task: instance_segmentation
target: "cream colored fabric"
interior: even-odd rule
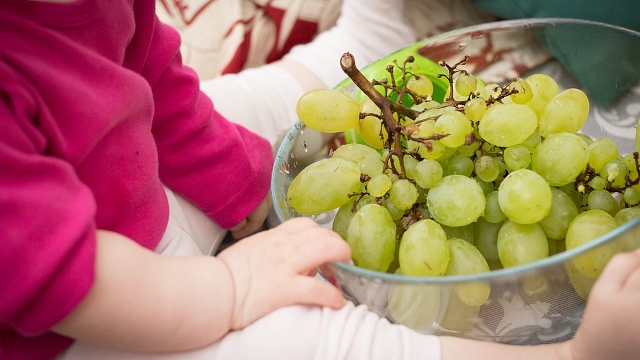
[[[237,68],[242,69],[255,67],[266,64],[270,53],[281,53],[286,43],[299,35],[294,32],[295,26],[317,26],[316,35],[329,29],[335,25],[339,16],[343,0],[157,0],[157,11],[160,19],[178,30],[183,40],[182,49],[185,63],[195,69],[203,81],[220,76],[224,68]],[[406,23],[411,27],[417,40],[458,28],[493,20],[493,16],[487,14],[475,7],[470,0],[405,0],[403,11]],[[247,49],[246,62],[243,56],[233,58],[239,49]],[[398,43],[397,49],[404,44]],[[375,41],[370,46],[376,47]]]

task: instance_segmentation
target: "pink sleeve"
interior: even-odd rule
[[[182,65],[182,60],[178,51],[180,44],[179,35],[171,28],[156,20],[153,38],[142,74],[148,79],[153,88],[155,107],[153,132],[158,145],[161,179],[169,187],[191,200],[223,228],[229,228],[237,224],[256,208],[268,193],[273,159],[271,147],[268,141],[237,124],[233,124],[216,112],[210,99],[199,90],[199,79],[193,70]],[[247,106],[251,106],[251,100],[247,98]]]
[[[90,290],[94,277],[95,237],[96,231],[94,223],[95,206],[92,194],[77,178],[72,167],[60,159],[43,155],[47,144],[44,138],[32,125],[28,119],[31,108],[29,99],[9,90],[0,102],[0,232],[2,239],[0,249],[0,322],[23,335],[32,336],[42,334],[66,316]],[[0,87],[6,90],[12,88],[11,80],[0,75]]]

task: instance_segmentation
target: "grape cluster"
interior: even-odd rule
[[[352,56],[347,52],[341,60],[343,70],[366,96],[360,103],[337,90],[327,89],[310,91],[301,97],[297,106],[298,117],[308,127],[325,132],[338,132],[356,128],[364,142],[341,145],[329,158],[310,164],[291,183],[286,196],[290,206],[300,214],[315,215],[337,209],[332,227],[351,245],[353,264],[371,270],[415,276],[466,275],[530,263],[590,241],[640,214],[640,195],[638,153],[620,155],[615,142],[608,138],[593,139],[579,132],[589,114],[589,99],[579,88],[560,91],[554,79],[542,73],[515,79],[504,85],[486,82],[462,69],[467,58],[451,66],[442,62],[443,72],[437,76],[449,84],[445,97],[439,101],[433,99],[434,83],[414,65],[412,56],[401,63],[395,61],[387,66],[388,76],[368,81],[359,71]],[[596,278],[613,254],[634,247],[632,243],[618,242],[578,257],[574,263],[577,274],[590,279]],[[479,306],[489,297],[489,284],[466,284],[455,289],[460,300],[467,305]]]

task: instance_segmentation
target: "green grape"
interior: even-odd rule
[[[425,330],[429,328],[437,318],[440,312],[441,286],[437,285],[402,283],[393,283],[389,289],[388,301],[389,313],[396,322],[415,330]],[[402,270],[400,267],[394,274],[403,275]]]
[[[518,170],[527,168],[531,161],[531,153],[529,149],[523,145],[514,145],[506,148],[503,153],[503,156],[505,164],[510,171]]]
[[[526,105],[532,109],[537,115],[539,118],[548,103],[559,93],[559,88],[555,80],[551,77],[545,74],[533,74],[525,79],[530,86],[533,94],[532,98]]]
[[[559,243],[561,242],[550,238],[547,238],[549,247],[549,256],[551,256],[560,253],[558,252],[562,252],[559,249]]]
[[[507,219],[500,229],[498,234],[497,245],[498,252],[501,263],[506,268],[530,263],[548,257],[548,244],[547,239],[541,227],[537,224],[520,224]]]
[[[433,89],[434,89],[432,81],[426,76],[422,75],[415,75],[409,79],[406,84],[406,88],[407,88],[416,93],[423,96],[431,96],[433,93]]]
[[[551,134],[555,134],[564,132],[577,133],[583,126],[587,118],[589,110],[589,99],[582,90],[571,88],[562,91],[552,98],[550,102],[545,107],[540,117],[538,130],[541,136],[546,137]]]
[[[623,196],[624,201],[628,204],[633,206],[634,205],[638,204],[640,201],[640,193],[637,189],[630,187],[629,187],[625,189]]]
[[[565,238],[568,227],[572,220],[577,216],[579,212],[577,207],[571,198],[565,192],[553,187],[551,188],[552,200],[552,204],[549,214],[540,221],[539,224],[548,238],[554,240],[561,240]]]
[[[425,204],[426,202],[428,190],[421,187],[420,186],[416,186],[416,188],[418,192],[418,197],[416,201],[416,204]]]
[[[628,154],[624,156],[623,156],[622,160],[629,171],[631,171],[636,170],[636,167],[635,158],[633,154]]]
[[[615,200],[613,209],[609,212],[608,212],[611,216],[615,216],[621,209],[622,208],[621,205],[624,205],[624,201],[622,199],[620,202]]]
[[[393,183],[389,191],[390,198],[393,203],[398,209],[402,210],[406,210],[411,208],[415,203],[417,199],[418,195],[418,191],[413,183],[406,179],[401,179]]]
[[[591,136],[579,132],[575,134],[577,135],[583,139],[587,145],[587,146],[591,145],[594,141],[594,139],[590,137]]]
[[[573,183],[568,183],[568,184],[558,187],[557,188],[567,194],[578,208],[582,205],[584,196],[583,193],[582,193],[578,191]]]
[[[491,223],[498,223],[503,222],[506,218],[506,216],[500,207],[499,202],[499,191],[495,190],[486,196],[486,204],[484,213],[483,218]]]
[[[352,212],[353,206],[353,202],[350,201],[338,208],[338,209],[332,223],[332,230],[339,234],[342,238],[346,240],[347,236],[347,231],[352,218],[355,213]]]
[[[640,246],[640,226],[636,226],[630,229],[626,232],[619,236],[618,242],[620,243],[624,251],[630,251],[635,249]],[[620,226],[631,220],[635,219],[636,217],[640,216],[640,207],[631,207],[629,208],[625,208],[620,210],[614,217],[618,226]]]
[[[547,290],[548,290],[549,286],[546,279],[545,274],[540,272],[535,272],[533,273],[523,274],[521,281],[521,286],[525,293],[530,296],[542,293]]]
[[[616,228],[618,224],[612,216],[601,210],[594,209],[582,212],[573,220],[569,226],[566,237],[566,249],[570,250],[587,243],[603,235]],[[597,278],[613,255],[623,250],[622,245],[618,242],[610,242],[579,255],[573,259],[573,263],[578,271],[588,277],[593,279]]]
[[[588,147],[589,153],[589,159],[588,163],[590,167],[596,170],[600,170],[606,163],[618,157],[618,148],[616,143],[612,139],[608,138],[600,138],[591,143]]]
[[[482,180],[486,182],[491,182],[497,179],[500,172],[500,168],[498,164],[493,157],[486,155],[476,158],[474,165],[474,169],[477,176]]]
[[[454,238],[458,238],[466,241],[470,243],[470,244],[474,244],[474,231],[472,223],[464,226],[458,227],[452,227],[444,225],[441,225],[442,229],[444,230],[447,235],[448,239]]]
[[[448,163],[447,170],[447,175],[452,175],[457,174],[469,177],[472,173],[474,168],[474,162],[469,158],[461,155],[457,155],[450,159]]]
[[[311,164],[302,170],[292,181],[287,191],[287,200],[292,209],[303,215],[317,215],[339,207],[349,201],[349,195],[360,191],[361,183],[360,179],[361,173],[358,166],[349,161],[338,158],[326,158]]]
[[[439,140],[444,145],[448,147],[455,148],[465,144],[466,136],[471,133],[473,130],[470,120],[463,114],[457,111],[452,111],[444,114],[437,119],[435,123],[435,130],[436,134],[447,134],[447,136]]]
[[[464,106],[464,110],[466,117],[475,122],[479,122],[486,111],[487,107],[485,101],[481,98],[473,98],[466,102]]]
[[[367,204],[357,211],[350,222],[347,233],[347,242],[351,249],[352,260],[356,266],[376,271],[385,272],[393,260],[395,251],[396,241],[396,226],[386,208],[376,204]]]
[[[480,142],[474,142],[468,145],[463,145],[457,148],[459,154],[466,157],[472,157],[480,147]]]
[[[601,168],[599,172],[600,176],[606,180],[613,188],[619,188],[623,187],[626,183],[626,178],[628,174],[628,170],[626,166],[623,161],[618,159],[615,159],[608,162]]]
[[[372,196],[377,197],[381,197],[385,195],[390,189],[392,185],[392,181],[387,174],[377,174],[370,179],[366,186],[367,192]]]
[[[586,143],[581,138],[574,134],[570,133],[560,133],[556,134],[551,134],[539,145],[535,149],[532,156],[532,169],[539,174],[553,186],[562,186],[574,181],[577,177],[585,168],[589,159],[589,154]]]
[[[474,233],[475,245],[488,263],[494,263],[499,262],[499,257],[497,247],[497,239],[498,233],[504,222],[494,223],[489,223],[486,219],[481,217],[473,224],[474,228]]]
[[[494,159],[498,165],[499,169],[499,175],[497,180],[502,180],[507,170],[507,168],[503,158],[499,156],[496,156]]]
[[[615,199],[609,191],[602,189],[604,190],[595,190],[588,194],[588,205],[590,209],[597,209],[609,213],[614,209],[616,203]]]
[[[393,220],[398,220],[402,218],[404,216],[405,210],[398,209],[388,196],[382,200],[382,204],[389,212],[390,213]]]
[[[312,90],[305,93],[299,98],[296,107],[296,112],[300,120],[307,126],[320,132],[335,133],[345,131],[358,126],[359,116],[361,109],[360,105],[356,101],[340,91],[326,88]]]
[[[400,266],[404,274],[411,276],[442,276],[446,271],[450,257],[450,252],[446,234],[439,224],[430,219],[424,219],[414,223],[403,233],[400,245],[400,250],[399,254]]]
[[[340,158],[351,162],[359,166],[361,173],[371,176],[382,174],[383,164],[380,154],[374,149],[366,145],[354,143],[342,145],[335,150],[332,155],[333,158]]]
[[[475,246],[464,240],[453,237],[448,240],[450,257],[449,263],[445,273],[446,276],[465,275],[475,274],[490,271],[487,261]],[[464,303],[471,306],[480,306],[487,300],[490,294],[490,283],[486,282],[467,282],[454,285],[454,290],[459,299]]]
[[[430,140],[425,142],[429,144],[428,146],[417,141],[409,140],[407,143],[407,151],[413,153],[418,153],[422,158],[427,159],[438,159],[442,157],[446,150],[446,146],[436,140]]]
[[[526,140],[535,131],[538,124],[538,120],[536,114],[529,107],[519,104],[497,104],[488,108],[478,125],[480,136],[490,144],[502,147],[507,147],[519,144]]]
[[[461,72],[456,78],[454,82],[454,87],[455,91],[463,97],[466,98],[473,92],[475,91],[478,85],[478,80],[476,77],[465,72]]]
[[[597,190],[601,190],[605,188],[606,186],[606,181],[600,176],[594,176],[588,183],[588,184],[592,189]]]
[[[577,294],[584,300],[586,301],[593,285],[595,283],[595,279],[587,277],[578,270],[575,265],[572,261],[565,262],[565,267],[569,280]]]
[[[629,207],[631,208],[626,208],[619,211],[614,217],[618,225],[621,225],[639,216],[640,216],[640,207]]]
[[[435,134],[435,125],[436,121],[434,120],[427,120],[420,123],[419,124],[419,131],[417,135],[417,137],[425,139],[429,138]]]
[[[427,203],[430,214],[436,221],[444,225],[451,226],[463,226],[471,223],[475,221],[483,214],[485,206],[485,197],[483,192],[479,185],[471,178],[461,175],[448,175],[430,189],[427,195]]]
[[[415,166],[418,164],[419,160],[414,157],[409,155],[405,155],[403,158],[404,166],[406,173],[407,177],[411,179],[415,178]]]
[[[422,112],[426,110],[432,109],[441,104],[433,99],[429,99],[431,100],[424,101],[420,103],[412,105],[410,109],[420,112]]]
[[[501,93],[502,89],[502,87],[498,84],[494,83],[490,83],[490,84],[485,85],[484,89],[486,96],[483,98],[488,99],[491,97],[494,99],[498,98]],[[495,103],[493,104],[497,104],[499,103]]]
[[[508,89],[510,90],[514,89],[518,92],[510,95],[511,100],[517,104],[525,104],[529,102],[533,97],[533,91],[531,87],[527,81],[520,78],[516,78],[513,82],[509,84]]]
[[[538,132],[534,131],[527,139],[520,144],[521,145],[525,147],[532,153],[535,148],[541,143],[541,138]]]
[[[487,182],[483,181],[476,176],[477,177],[473,177],[473,178],[478,184],[482,189],[485,196],[492,192],[496,189],[494,183],[492,182]]]
[[[424,159],[417,163],[414,169],[414,178],[413,178],[417,185],[424,189],[429,189],[435,185],[441,179],[443,175],[443,171],[442,167],[438,161],[430,159]]]
[[[500,207],[509,220],[522,224],[530,224],[537,223],[550,213],[552,201],[551,189],[545,180],[535,172],[527,169],[521,169],[510,173],[502,182],[499,187],[498,198]]]
[[[636,174],[637,172],[637,167],[635,157],[633,154],[626,154],[622,159],[623,162],[627,168],[630,174],[635,172]]]
[[[496,154],[500,152],[501,150],[499,147],[487,142],[486,142],[482,144],[482,151],[485,153]]]
[[[383,120],[380,118],[372,115],[368,115],[358,121],[358,131],[363,140],[370,146],[377,149],[382,149],[386,140],[388,139],[388,134],[386,129],[383,125]],[[377,106],[371,99],[367,98],[361,102],[362,113],[375,114],[381,114],[381,110]]]
[[[347,234],[349,225],[353,217],[357,211],[365,205],[374,203],[375,198],[371,196],[364,196],[358,200],[356,205],[355,202],[357,198],[353,197],[346,203],[338,208],[338,209],[332,223],[332,230],[338,233],[343,239],[347,240]]]
[[[399,263],[399,244],[397,241],[396,244],[394,254],[394,259],[389,266],[388,270],[387,268],[387,273],[393,274],[397,274],[402,275]],[[398,231],[395,233],[398,234]]]
[[[447,147],[445,147],[445,149],[441,157],[436,160],[440,161],[444,161],[450,159],[451,157],[457,153],[457,148]]]
[[[462,332],[471,328],[475,325],[474,319],[478,319],[481,306],[471,306],[464,303],[458,297],[455,293],[448,297],[448,302],[440,304],[445,307],[444,315],[439,323],[439,327],[449,332]]]
[[[390,172],[387,172],[386,175],[390,177],[389,178],[392,180],[392,184],[393,183],[399,180],[400,179],[398,175]]]

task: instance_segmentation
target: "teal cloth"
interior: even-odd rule
[[[587,24],[576,27],[569,27],[562,25],[548,28],[538,34],[541,41],[583,86],[585,91],[599,106],[608,107],[614,104],[640,77],[640,34],[633,32],[623,32],[611,30],[604,30]],[[473,0],[477,7],[504,19],[533,18],[570,18],[597,21],[623,27],[640,32],[640,0],[614,0],[610,1],[594,0]]]
[[[549,18],[553,17],[582,19],[603,22],[620,26],[635,30],[640,32],[640,1],[636,0],[472,0],[476,6],[484,10],[504,19],[535,18]]]

